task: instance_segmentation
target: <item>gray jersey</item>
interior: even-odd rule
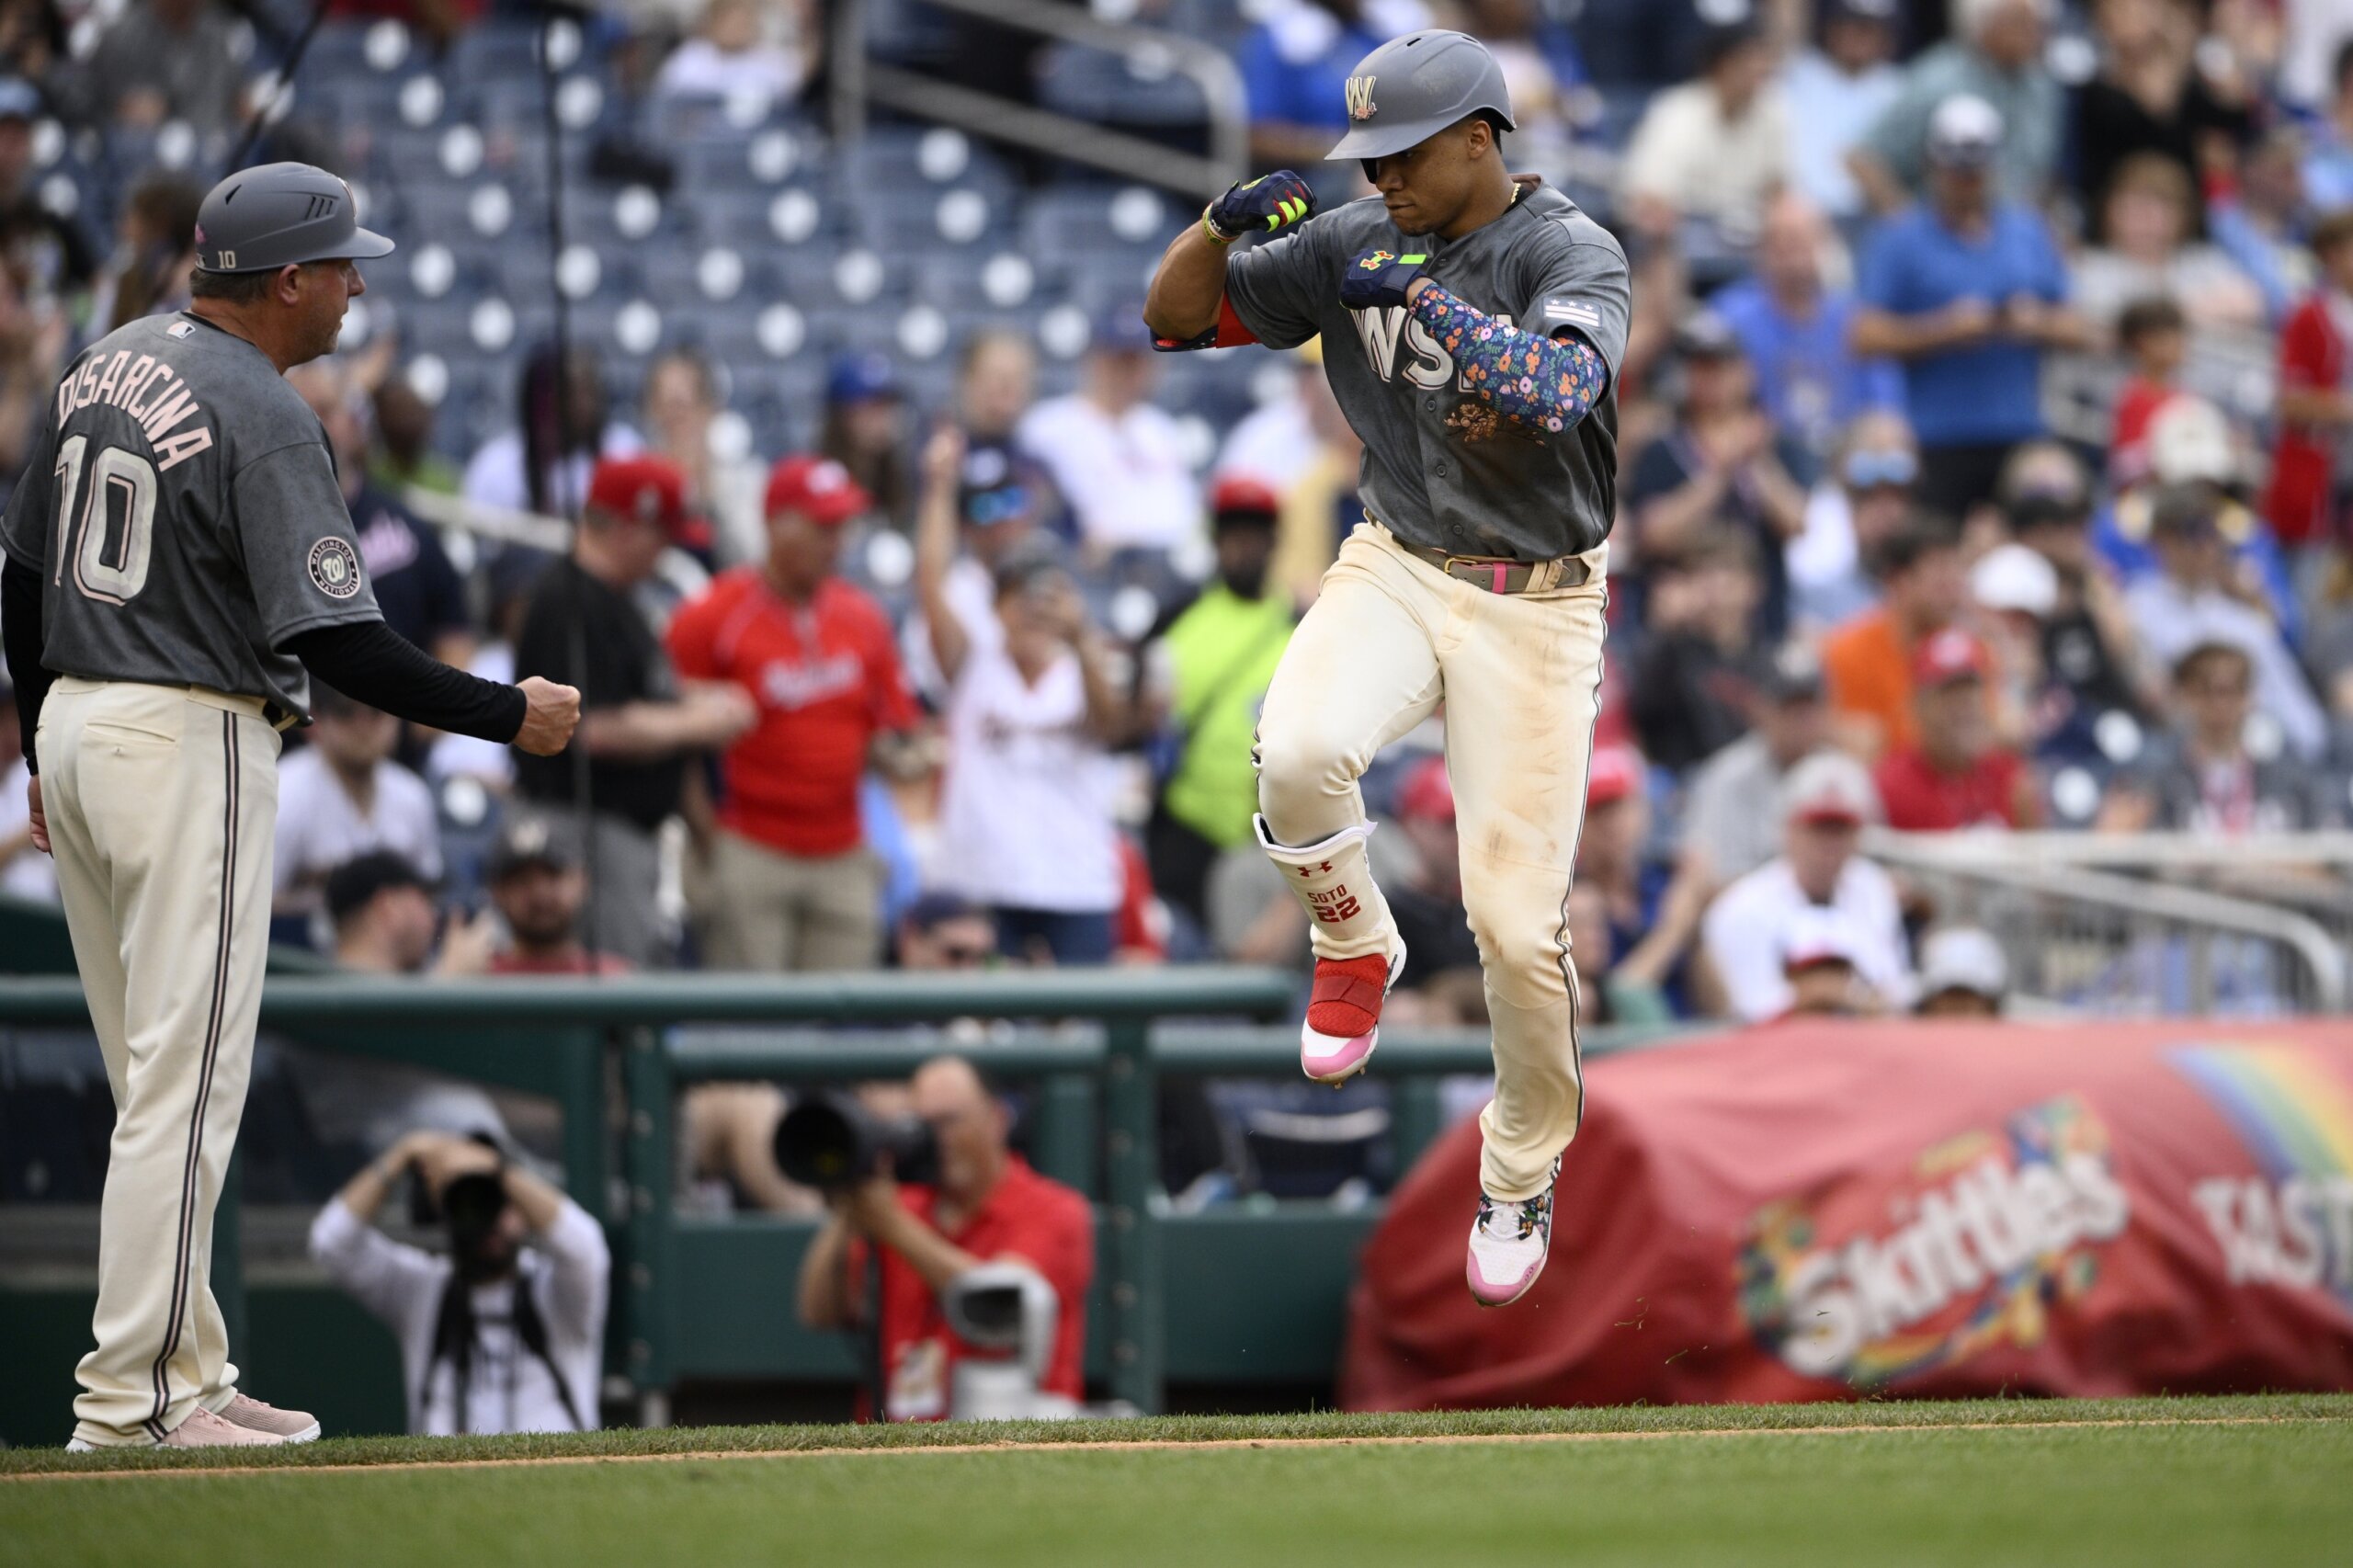
[[[113,333],[81,356],[57,389],[28,467],[11,500],[0,538],[10,556],[42,574],[44,666],[63,675],[174,686],[197,686],[263,699],[307,719],[307,673],[282,647],[290,635],[326,625],[381,620],[320,422],[258,347],[186,312],[141,319]]]
[[[1359,489],[1367,511],[1404,540],[1459,553],[1539,560],[1582,552],[1606,538],[1615,514],[1616,380],[1626,345],[1631,295],[1628,264],[1617,240],[1558,191],[1536,185],[1499,218],[1456,240],[1402,234],[1374,197],[1316,216],[1289,234],[1229,256],[1225,292],[1235,315],[1263,344],[1288,348],[1322,335],[1325,371],[1340,407],[1364,444]],[[1480,312],[1544,335],[1570,330],[1599,352],[1611,379],[1601,403],[1570,431],[1543,440],[1498,428],[1488,405],[1461,388],[1452,358],[1404,307],[1351,312],[1338,302],[1341,271],[1356,256],[1375,247],[1434,256],[1425,275]]]

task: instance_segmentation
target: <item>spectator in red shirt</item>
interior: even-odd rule
[[[870,1320],[867,1264],[873,1248],[880,1252],[879,1357],[882,1371],[884,1419],[895,1421],[938,1420],[951,1416],[955,1368],[960,1361],[992,1358],[954,1335],[944,1311],[942,1294],[967,1272],[986,1263],[1017,1263],[1037,1271],[1053,1289],[1059,1306],[1053,1347],[1040,1392],[1075,1402],[1082,1396],[1086,1299],[1094,1268],[1093,1211],[1082,1193],[1035,1172],[1008,1148],[1010,1115],[967,1061],[945,1056],[924,1064],[909,1085],[915,1113],[931,1127],[938,1146],[939,1178],[934,1186],[901,1186],[886,1176],[871,1178],[835,1199],[834,1214],[804,1256],[798,1286],[799,1316],[811,1329],[844,1329]]]
[[[2119,344],[2128,360],[2131,373],[2117,396],[2109,455],[2110,479],[2120,488],[2137,483],[2148,475],[2151,465],[2148,446],[2151,426],[2160,409],[2180,393],[2178,378],[2188,352],[2188,335],[2187,318],[2180,305],[2168,297],[2155,296],[2131,301],[2120,314],[2116,329]]]
[[[490,956],[487,968],[492,975],[624,973],[631,967],[616,954],[592,953],[578,936],[579,918],[585,896],[585,881],[574,836],[561,823],[537,815],[512,820],[502,832],[488,867],[488,892],[510,939],[508,945]]]
[[[1877,767],[1876,778],[1890,827],[1903,831],[1934,832],[1984,826],[2028,827],[2040,822],[2040,802],[2033,776],[2018,756],[1998,744],[1986,699],[1986,686],[1995,671],[1985,646],[1968,631],[1949,627],[1921,641],[1911,662],[1917,740],[1887,755]]]
[[[870,597],[835,576],[843,524],[870,508],[870,497],[838,462],[804,455],[781,460],[771,473],[766,495],[767,560],[725,572],[676,616],[666,635],[671,656],[683,677],[736,682],[752,694],[758,720],[722,757],[722,792],[701,902],[706,958],[714,967],[773,971],[872,968],[882,955],[884,866],[866,846],[858,809],[858,785],[870,759],[897,773],[920,767],[913,747],[901,743],[918,722],[885,615]]]
[[[2339,472],[2336,456],[2353,426],[2353,364],[2344,324],[2353,308],[2353,208],[2331,213],[2314,224],[2310,244],[2323,273],[2318,285],[2284,324],[2279,340],[2277,403],[2278,428],[2270,482],[2260,508],[2283,544],[2297,546],[2331,533],[2338,519],[2340,496],[2353,482],[2353,473]]]

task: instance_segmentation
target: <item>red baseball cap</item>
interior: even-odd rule
[[[1968,631],[1949,627],[1927,637],[1915,650],[1911,671],[1915,687],[1924,688],[1942,686],[1962,678],[1985,679],[1991,675],[1991,658],[1984,645]]]
[[[1213,517],[1232,513],[1257,514],[1271,517],[1279,513],[1282,504],[1275,489],[1264,480],[1253,474],[1236,472],[1224,475],[1217,480],[1211,494],[1210,508]]]
[[[1590,760],[1586,801],[1587,811],[1620,801],[1642,790],[1644,765],[1637,754],[1624,746],[1606,746],[1595,751]]]
[[[824,527],[835,527],[872,508],[872,499],[840,462],[829,458],[805,454],[783,458],[773,467],[767,486],[764,513],[771,517],[780,511],[791,510]]]
[[[593,470],[585,504],[617,516],[658,524],[674,543],[700,549],[711,542],[709,522],[689,513],[686,502],[687,478],[676,463],[658,455],[642,454],[599,460]]]
[[[1456,815],[1456,806],[1446,765],[1442,757],[1430,756],[1415,765],[1405,775],[1397,794],[1393,814],[1398,818],[1452,822]]]

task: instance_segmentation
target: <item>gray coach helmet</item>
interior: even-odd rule
[[[213,187],[200,205],[195,233],[198,268],[213,273],[270,272],[290,264],[383,256],[395,249],[392,240],[358,226],[355,197],[346,181],[316,166],[283,161],[233,173]]]
[[[1381,45],[1360,61],[1346,82],[1347,108],[1352,127],[1326,156],[1328,160],[1352,159],[1372,160],[1403,152],[1482,109],[1495,113],[1506,130],[1517,130],[1501,69],[1483,43],[1460,31],[1430,29],[1407,34]]]

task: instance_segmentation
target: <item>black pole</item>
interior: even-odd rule
[[[290,92],[301,63],[313,39],[324,21],[331,0],[315,0],[309,18],[294,43],[280,71],[279,93]],[[266,103],[257,107],[236,150],[222,172],[223,176],[243,167],[268,122],[271,104]]]

